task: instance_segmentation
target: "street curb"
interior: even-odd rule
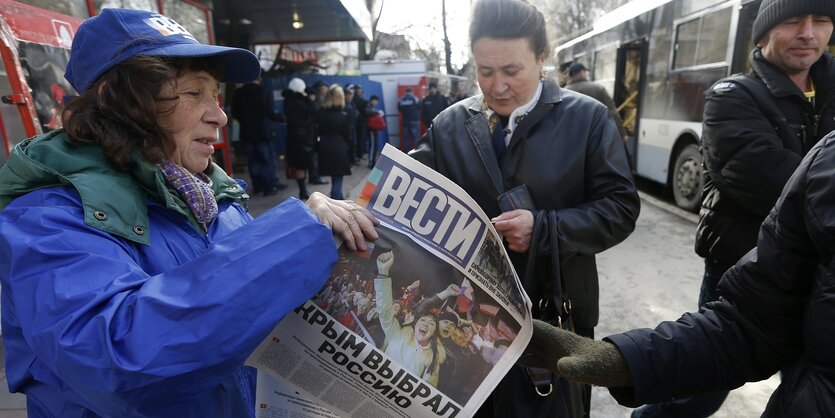
[[[637,191],[641,200],[658,208],[694,224],[698,224],[699,215],[685,210],[640,191]]]

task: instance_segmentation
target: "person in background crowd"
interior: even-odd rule
[[[366,112],[368,104],[364,96],[364,88],[360,85],[355,85],[354,92],[354,106],[358,113],[356,129],[357,144],[356,149],[356,159],[360,161],[370,148],[369,141],[369,133],[366,120]]]
[[[314,102],[316,106],[317,110],[324,107],[325,97],[329,89],[328,84],[321,80],[317,80],[312,87],[313,89],[313,93],[316,97]]]
[[[317,111],[323,108],[326,94],[329,88],[327,84],[321,80],[317,80],[312,87],[311,91],[307,92],[309,96],[313,94],[315,107]],[[314,146],[312,152],[312,164],[308,171],[309,172],[308,183],[314,185],[320,185],[327,184],[327,181],[323,180],[320,175],[318,169],[318,150],[316,146]]]
[[[288,89],[284,91],[284,110],[287,121],[287,132],[286,163],[293,174],[299,189],[299,197],[304,200],[310,196],[306,186],[307,171],[312,165],[315,136],[315,129],[314,125],[316,114],[314,101],[316,97],[306,94],[307,89],[303,80],[294,77],[288,84]]]
[[[748,59],[752,70],[744,75],[737,75],[718,81],[706,94],[703,124],[702,151],[706,169],[700,216],[696,234],[696,253],[704,258],[705,268],[698,302],[699,306],[719,299],[716,289],[722,275],[756,244],[759,227],[774,205],[790,176],[810,148],[835,127],[835,60],[825,49],[832,36],[835,3],[812,0],[764,0],[752,27],[755,47]],[[728,391],[723,390],[690,398],[672,400],[639,408],[632,415],[638,418],[669,417],[698,418],[711,416],[723,403]]]
[[[352,128],[351,131],[351,143],[349,149],[349,154],[352,165],[359,165],[359,160],[356,156],[357,139],[356,128],[357,120],[359,117],[359,113],[355,107],[354,102],[354,85],[349,83],[344,86],[345,104],[344,112],[348,115]]]
[[[451,98],[450,103],[456,103],[470,96],[467,89],[467,85],[464,81],[459,81],[456,86],[456,92],[455,96]]]
[[[384,144],[379,144],[379,132],[368,129],[370,138],[369,153],[369,162],[368,167],[373,168],[376,163],[377,157]],[[379,102],[379,97],[373,94],[368,100],[365,112],[365,116],[363,119],[375,114],[382,114],[384,117],[383,111],[377,109]],[[366,127],[367,129],[367,122]]]
[[[610,114],[617,126],[622,139],[625,141],[627,138],[626,132],[623,126],[623,121],[612,98],[604,87],[588,79],[589,71],[581,62],[575,62],[569,67],[567,73],[569,77],[565,89],[572,90],[587,95],[603,103],[608,109]]]
[[[348,115],[344,110],[345,104],[345,97],[341,86],[334,84],[327,90],[323,104],[317,115],[317,121],[319,138],[318,149],[318,158],[321,175],[331,176],[331,188],[330,197],[334,199],[343,199],[342,185],[344,176],[351,174],[351,156],[349,152],[351,141],[351,133],[353,126]]]
[[[245,84],[234,92],[232,99],[232,115],[240,123],[240,140],[245,149],[250,176],[253,187],[251,192],[253,196],[263,192],[265,196],[274,195],[279,190],[286,188],[286,184],[280,183],[276,175],[275,148],[270,138],[265,135],[264,126],[267,119],[277,120],[279,116],[272,107],[270,97],[261,85],[261,76],[255,80]]]
[[[219,82],[242,83],[259,77],[259,60],[248,50],[200,44],[181,25],[167,17],[147,11],[106,8],[77,27],[65,76],[78,93],[63,114],[63,129],[20,142],[0,172],[0,270],[6,375],[10,391],[26,394],[28,417],[254,417],[255,371],[242,363],[283,317],[320,290],[338,258],[332,235],[339,235],[352,248],[367,248],[364,237],[377,238],[372,217],[359,205],[314,194],[305,206],[294,198],[254,219],[244,209],[246,192],[211,161],[212,145],[228,118],[219,106]]]
[[[428,129],[435,117],[450,105],[448,98],[438,92],[437,83],[429,83],[429,94],[423,98],[420,104],[420,116],[424,126]]]
[[[561,89],[553,82],[543,78],[544,61],[549,52],[544,15],[533,6],[520,0],[479,0],[474,3],[470,26],[470,42],[482,95],[473,96],[441,112],[410,155],[439,172],[466,190],[487,214],[503,237],[511,260],[520,277],[527,277],[526,263],[530,255],[536,257],[533,271],[523,285],[534,302],[533,316],[553,318],[560,303],[551,303],[551,284],[562,282],[562,295],[571,302],[571,317],[578,334],[592,337],[599,313],[598,284],[595,255],[621,242],[633,231],[639,213],[640,203],[620,136],[604,105],[584,95]],[[478,417],[587,417],[590,406],[590,387],[564,383],[551,373],[531,375],[527,369],[518,366],[511,369],[479,411]],[[499,201],[509,195],[531,202],[522,209],[502,210]],[[531,237],[535,226],[543,233],[534,242]],[[558,249],[558,260],[550,260],[552,245]],[[552,271],[551,265],[560,266],[559,271]]]
[[[421,102],[413,93],[412,87],[407,87],[403,96],[398,101],[398,110],[401,114],[402,120],[402,133],[403,137],[401,141],[401,150],[405,152],[413,149],[420,136],[420,108]]]
[[[609,388],[611,395],[622,405],[633,407],[646,403],[684,398],[695,394],[731,390],[746,383],[766,379],[779,371],[781,380],[765,408],[762,418],[807,417],[829,417],[835,409],[835,375],[832,370],[835,335],[832,331],[835,315],[835,267],[832,262],[835,225],[835,183],[832,176],[835,165],[835,131],[817,143],[800,163],[760,229],[757,245],[723,275],[718,290],[722,297],[701,307],[698,313],[686,313],[676,321],[663,322],[654,329],[643,328],[609,336],[600,342],[563,331],[536,320],[532,339],[520,361],[526,365],[551,368],[566,378]]]

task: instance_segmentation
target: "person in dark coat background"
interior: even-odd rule
[[[291,169],[298,185],[300,198],[304,200],[309,197],[306,185],[307,170],[312,167],[313,150],[315,138],[315,125],[316,109],[313,100],[314,96],[307,95],[304,81],[298,78],[293,78],[288,85],[288,89],[283,91],[284,99],[284,110],[287,121],[287,134],[288,132],[286,163]]]
[[[339,85],[335,84],[327,88],[324,100],[317,116],[317,121],[319,138],[318,151],[319,175],[331,176],[331,189],[330,196],[335,199],[343,199],[342,186],[344,176],[351,174],[351,161],[350,157],[351,133],[353,126],[348,115],[344,110],[345,104],[345,97],[342,89]]]
[[[544,61],[549,52],[544,16],[532,5],[516,0],[480,0],[474,3],[470,26],[470,41],[482,94],[465,99],[441,112],[410,155],[439,172],[466,190],[494,222],[496,228],[503,236],[513,264],[521,279],[526,276],[526,261],[531,254],[537,257],[529,283],[522,283],[534,304],[533,317],[552,317],[554,309],[539,309],[539,301],[552,300],[549,288],[561,282],[564,296],[571,301],[573,320],[577,334],[592,337],[599,317],[598,284],[595,255],[621,242],[633,231],[640,208],[640,202],[620,136],[604,105],[584,95],[561,89],[552,81],[543,79]],[[477,417],[587,417],[590,406],[590,386],[562,385],[556,375],[546,374],[547,381],[534,383],[524,367],[513,367],[479,410]],[[523,209],[502,209],[498,200],[508,193],[528,196],[532,205]],[[552,271],[549,253],[552,246],[558,247],[559,271]],[[541,240],[531,241],[536,218],[544,220]],[[549,232],[552,224],[557,233]]]
[[[398,101],[398,110],[401,114],[402,119],[402,129],[401,150],[406,152],[414,148],[420,136],[420,109],[421,101],[414,94],[412,88],[407,87],[405,93]]]
[[[358,117],[356,121],[356,142],[355,155],[357,160],[362,159],[365,153],[367,153],[370,147],[369,142],[369,132],[367,126],[365,114],[367,107],[367,101],[364,97],[364,88],[360,85],[355,85],[354,90],[354,107],[358,113]]]
[[[427,129],[431,125],[432,121],[440,112],[449,107],[450,103],[448,98],[438,92],[437,85],[436,83],[429,83],[429,94],[421,100],[420,107],[420,116],[423,123]]]
[[[619,403],[629,407],[712,391],[734,389],[748,382],[763,380],[780,371],[782,381],[772,395],[763,413],[762,418],[831,417],[835,408],[835,334],[835,266],[832,262],[835,248],[835,134],[831,132],[807,154],[787,183],[776,205],[762,225],[756,247],[725,273],[719,285],[720,299],[702,306],[699,312],[685,314],[676,321],[663,322],[654,329],[637,329],[596,341],[563,332],[547,324],[535,321],[532,339],[520,362],[528,365],[551,368],[567,378],[606,387]]]
[[[604,87],[588,79],[589,70],[580,62],[574,62],[568,69],[568,73],[569,78],[565,88],[571,90],[587,95],[603,103],[608,109],[619,130],[622,139],[625,141],[627,137],[626,132],[623,126],[623,121],[619,113],[613,100]]]
[[[353,165],[359,165],[359,158],[356,157],[357,137],[356,128],[357,120],[359,117],[359,113],[354,104],[354,90],[355,86],[349,83],[345,85],[343,90],[345,97],[345,106],[344,110],[348,116],[352,127],[351,134],[351,142],[349,150],[349,154]]]
[[[264,132],[265,119],[277,120],[279,116],[272,107],[269,96],[261,84],[261,77],[245,84],[233,92],[232,103],[232,115],[240,124],[240,142],[244,147],[247,158],[249,172],[253,187],[250,194],[254,196],[262,192],[266,195],[271,195],[288,186],[279,182],[276,175],[275,150],[274,145],[269,137]]]
[[[313,95],[315,107],[318,112],[324,105],[325,96],[329,88],[329,86],[323,80],[317,80],[314,84],[312,88],[308,93]],[[308,183],[314,185],[321,185],[328,183],[321,178],[318,169],[318,148],[314,146],[312,160],[312,165],[308,170]]]

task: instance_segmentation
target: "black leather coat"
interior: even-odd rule
[[[598,279],[594,255],[619,243],[633,231],[639,213],[640,203],[620,137],[606,107],[597,101],[581,94],[561,89],[553,82],[545,81],[539,101],[513,132],[500,168],[492,147],[488,124],[482,112],[482,95],[471,97],[456,103],[439,114],[430,128],[410,155],[444,175],[465,189],[491,218],[501,213],[496,199],[500,193],[522,184],[529,187],[536,208],[556,211],[558,222],[558,236],[545,236],[539,248],[539,254],[547,254],[551,242],[558,242],[561,259],[561,274],[567,296],[572,299],[574,320],[577,327],[592,328],[597,324],[599,312],[598,295]],[[519,277],[524,277],[524,261],[528,254],[510,253]]]
[[[623,353],[635,382],[634,388],[610,390],[619,403],[630,406],[684,396],[709,390],[737,388],[746,382],[764,379],[781,370],[781,383],[772,396],[762,417],[832,417],[835,406],[835,266],[835,132],[819,142],[808,154],[788,181],[776,205],[762,225],[756,247],[725,274],[719,286],[720,300],[705,305],[707,309],[697,314],[686,314],[675,322],[663,322],[655,330],[640,329],[608,337]]]
[[[797,87],[783,71],[766,61],[758,50],[754,50],[750,59],[753,71],[746,76],[762,80],[770,95],[765,96],[782,112],[780,119],[768,118],[768,106],[752,96],[748,90],[735,83],[721,80],[707,92],[704,114],[702,148],[706,169],[705,184],[696,241],[696,253],[729,266],[755,246],[760,225],[776,201],[787,180],[802,158],[817,141],[835,128],[835,61],[827,52],[810,70],[816,89],[815,106],[808,102]]]
[[[344,110],[336,108],[325,108],[319,110],[317,114],[317,124],[319,141],[317,145],[318,167],[320,175],[329,176],[345,176],[351,174],[351,162],[349,148],[352,141],[351,132],[354,128],[350,117]]]

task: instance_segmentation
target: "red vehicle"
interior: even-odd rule
[[[61,114],[65,97],[77,94],[63,76],[69,57],[69,51],[76,30],[84,18],[97,14],[98,10],[92,0],[86,2],[83,7],[78,6],[82,2],[54,1],[51,6],[56,10],[75,12],[76,17],[8,0],[0,0],[0,55],[4,71],[0,72],[0,160],[0,165],[5,164],[9,154],[16,144],[29,137],[61,128]],[[211,19],[208,8],[191,0],[146,0],[146,7],[164,13],[163,4],[173,4],[170,16],[182,24],[202,43],[212,43]],[[231,162],[226,131],[222,130],[215,148],[225,170],[231,174]],[[203,16],[196,19],[192,16]]]

